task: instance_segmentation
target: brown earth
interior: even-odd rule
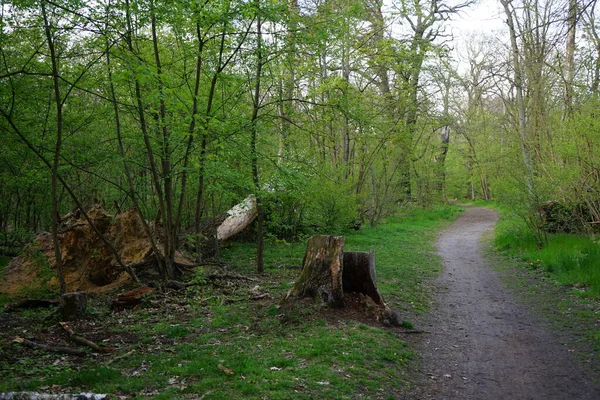
[[[418,352],[422,354],[417,380],[412,393],[405,397],[408,399],[600,399],[600,388],[596,377],[581,365],[572,348],[558,332],[553,331],[548,322],[517,301],[513,293],[504,287],[495,271],[488,267],[482,255],[481,236],[494,227],[498,217],[495,211],[483,208],[469,208],[453,225],[440,235],[437,246],[446,271],[434,282],[438,292],[436,305],[430,313],[417,322],[426,332],[416,342]]]

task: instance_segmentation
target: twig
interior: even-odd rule
[[[68,334],[70,339],[75,342],[81,344],[85,345],[99,352],[103,352],[106,353],[111,352],[115,349],[108,347],[103,347],[83,337],[76,335],[70,326],[65,322],[58,322]]]
[[[40,348],[44,350],[56,352],[66,354],[78,356],[83,356],[87,353],[81,350],[67,347],[57,346],[51,346],[38,343],[32,341],[21,337],[16,337],[13,342],[21,344],[28,347],[35,348]]]

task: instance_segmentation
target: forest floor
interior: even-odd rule
[[[414,344],[421,355],[413,392],[405,398],[436,399],[599,399],[600,393],[597,349],[593,348],[585,338],[586,332],[598,335],[598,312],[591,303],[582,301],[556,285],[546,276],[515,266],[515,260],[503,260],[486,250],[486,241],[481,239],[494,227],[498,217],[496,212],[486,208],[473,207],[467,209],[459,219],[439,236],[437,243],[438,252],[444,265],[444,271],[433,283],[438,295],[431,311],[417,319],[417,325],[429,332],[417,339]],[[586,320],[580,317],[588,314],[593,317]],[[566,297],[571,297],[567,303],[560,301]]]
[[[134,309],[112,310],[109,304],[117,293],[90,294],[87,316],[70,324],[77,334],[113,350],[109,352],[97,352],[72,342],[56,319],[46,319],[49,309],[0,309],[0,392],[37,390],[43,393],[105,393],[116,399],[141,398],[166,399],[378,399],[385,400],[403,398],[403,393],[410,388],[410,367],[416,354],[406,343],[413,330],[409,320],[400,328],[385,327],[347,295],[345,310],[329,309],[304,301],[292,307],[282,306],[280,302],[299,274],[306,241],[289,242],[270,238],[265,250],[266,271],[261,276],[255,273],[255,245],[250,242],[230,242],[221,249],[221,266],[200,266],[188,278],[193,285],[184,290],[153,293]],[[346,251],[375,251],[378,286],[387,303],[407,319],[429,309],[430,289],[423,283],[435,278],[442,271],[433,245],[440,227],[449,225],[459,213],[460,207],[446,207],[430,210],[414,210],[390,219],[384,224],[346,233]],[[65,355],[26,347],[13,341],[18,337],[49,345],[75,347],[86,352],[84,356]],[[0,304],[17,300],[0,297]],[[234,280],[231,276],[247,277]]]
[[[304,250],[304,242],[270,241],[265,253],[267,270],[263,276],[254,273],[254,244],[241,242],[231,243],[222,249],[222,267],[199,267],[189,279],[194,285],[184,290],[155,293],[133,310],[113,310],[108,306],[115,293],[90,296],[88,316],[70,324],[76,333],[113,350],[109,353],[95,352],[73,343],[56,320],[45,320],[49,309],[4,309],[0,317],[0,391],[39,391],[43,393],[108,393],[112,398],[195,399],[413,399],[600,399],[600,337],[600,309],[598,301],[575,295],[576,290],[555,284],[547,273],[524,268],[525,263],[495,254],[484,239],[496,222],[496,212],[483,208],[469,208],[455,221],[459,207],[447,207],[434,210],[417,210],[346,235],[346,250],[376,251],[378,285],[388,305],[398,311],[404,320],[401,328],[386,328],[349,301],[346,310],[328,310],[305,301],[290,309],[279,304],[298,276]],[[13,341],[19,336],[39,343],[75,347],[87,352],[81,357],[28,348]]]

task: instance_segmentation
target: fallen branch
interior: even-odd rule
[[[17,303],[9,304],[5,306],[5,311],[11,311],[16,309],[29,308],[48,308],[52,306],[58,306],[61,300],[58,299],[25,299]]]
[[[259,280],[257,279],[244,276],[236,274],[209,274],[204,277],[204,279],[209,280],[240,280],[252,282],[259,282]]]
[[[39,348],[44,350],[66,354],[78,356],[83,356],[87,353],[81,350],[67,347],[59,346],[51,346],[38,343],[32,341],[21,337],[16,337],[12,342],[18,343],[31,348]]]
[[[107,353],[112,351],[115,349],[108,347],[103,347],[83,337],[76,335],[70,326],[65,322],[58,322],[68,334],[70,339],[75,342],[81,344],[85,345],[99,352]]]
[[[421,330],[406,330],[408,331],[403,331],[397,332],[400,334],[429,334],[432,332]]]

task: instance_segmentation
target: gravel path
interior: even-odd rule
[[[436,282],[439,292],[433,311],[418,324],[430,333],[424,334],[417,344],[422,357],[418,381],[414,393],[406,397],[412,399],[545,399],[600,399],[600,388],[590,382],[576,362],[568,347],[560,344],[545,323],[539,318],[532,316],[524,306],[516,302],[509,290],[503,287],[495,272],[486,266],[480,247],[481,236],[495,225],[498,217],[494,211],[483,208],[468,208],[460,218],[439,237],[437,247],[446,269]]]

